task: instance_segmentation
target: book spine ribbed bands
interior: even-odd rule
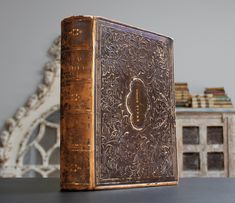
[[[93,66],[92,62],[93,56],[93,41],[92,37],[93,23],[93,19],[90,17],[71,17],[62,21],[61,26],[62,33],[61,34],[61,155],[61,189],[89,189],[91,186],[91,168],[92,168],[90,160],[92,147],[93,125]]]

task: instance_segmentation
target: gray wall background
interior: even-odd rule
[[[42,77],[42,68],[44,64],[48,59],[46,53],[49,46],[56,36],[60,35],[60,22],[64,17],[81,14],[88,15],[99,15],[169,36],[175,39],[175,81],[188,81],[191,93],[202,93],[205,87],[216,86],[224,86],[229,96],[235,101],[235,91],[234,87],[235,81],[235,53],[234,49],[235,45],[235,1],[204,0],[204,1],[179,0],[175,1],[163,0],[134,0],[93,0],[66,0],[0,0],[0,109],[0,128],[5,120],[13,115],[18,107],[22,106],[28,97],[34,92]]]

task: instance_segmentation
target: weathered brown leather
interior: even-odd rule
[[[61,189],[100,189],[151,186],[176,184],[178,180],[176,155],[175,108],[173,70],[173,42],[170,38],[101,18],[80,16],[68,18],[62,21],[61,84]]]
[[[93,135],[93,118],[92,120],[94,110],[92,104],[92,94],[93,88],[92,74],[93,70],[92,61],[92,52],[93,48],[92,43],[92,38],[93,18],[70,18],[64,20],[62,23],[62,31],[61,64],[61,187],[64,189],[89,189],[91,184],[90,177],[90,161],[91,139]]]

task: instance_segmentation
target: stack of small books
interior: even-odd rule
[[[213,103],[213,108],[231,108],[233,107],[231,99],[229,98],[225,92],[224,88],[222,87],[217,87],[213,88],[206,88],[204,92],[205,95],[211,95],[209,94],[213,95],[213,99],[214,105]]]
[[[206,94],[204,95],[193,95],[192,98],[192,108],[214,108],[214,101],[213,94]]]
[[[175,83],[175,91],[176,103],[176,107],[190,107],[191,105],[191,96],[189,91],[188,84],[183,82],[179,83]]]

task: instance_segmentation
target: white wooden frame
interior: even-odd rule
[[[180,177],[235,177],[235,114],[235,109],[198,109],[177,109],[177,115],[176,130],[178,149],[178,157],[179,173]],[[196,171],[183,171],[183,152],[198,152],[200,156],[200,170]],[[220,171],[208,171],[207,160],[207,152],[223,152],[224,156],[224,170]],[[195,126],[199,127],[199,132],[200,144],[196,145],[183,145],[183,132],[182,130],[184,126]],[[219,144],[207,145],[207,126],[223,126],[223,144]]]
[[[45,64],[42,83],[38,87],[36,91],[27,101],[24,106],[18,109],[13,117],[8,119],[6,122],[3,130],[0,134],[0,177],[21,177],[26,171],[33,170],[38,173],[43,177],[47,177],[50,174],[59,169],[59,164],[53,165],[49,164],[48,161],[50,155],[55,148],[59,147],[59,141],[60,137],[59,132],[59,123],[50,123],[45,120],[47,116],[59,109],[60,81],[60,37],[58,37],[50,47],[48,52],[51,59],[48,63]],[[49,125],[57,129],[57,139],[55,145],[47,152],[41,148],[37,147],[43,159],[43,164],[38,166],[36,165],[32,165],[24,166],[22,160],[23,155],[29,146],[26,142],[34,128],[40,124]],[[42,131],[38,139],[42,138],[44,135]],[[33,144],[37,146],[37,140],[34,140]]]

